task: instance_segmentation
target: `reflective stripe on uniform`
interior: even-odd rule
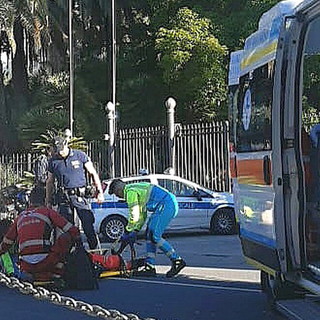
[[[135,205],[131,207],[132,221],[134,222],[138,222],[140,217],[140,209],[139,205]]]
[[[37,213],[33,211],[29,212],[31,213],[25,214],[19,219],[17,224],[17,228],[20,229],[21,225],[23,222],[23,218],[27,218],[25,217],[32,218],[37,218],[43,221],[47,224],[52,228],[52,223],[50,219],[44,215],[40,213]]]
[[[11,240],[6,237],[3,237],[3,241],[2,239],[3,243],[10,245],[14,243],[14,240]]]
[[[166,256],[171,257],[175,252],[175,250],[173,249],[169,251],[166,253]]]
[[[42,214],[34,212],[33,212],[29,215],[32,217],[36,217],[47,223],[50,227],[52,227],[52,223],[50,219],[46,216]]]
[[[160,247],[166,242],[164,241],[166,240],[162,239],[156,243],[157,248],[158,247]]]
[[[69,222],[67,222],[67,223],[63,228],[62,230],[65,232],[67,232],[71,229],[70,228],[74,227],[72,226],[74,225]]]
[[[50,246],[51,244],[49,240],[37,239],[33,240],[28,240],[24,242],[19,244],[19,250],[21,251],[25,248],[30,246],[43,245],[48,245]]]
[[[48,255],[48,253],[36,253],[38,254],[34,254],[20,255],[20,259],[30,264],[36,264],[44,260]]]

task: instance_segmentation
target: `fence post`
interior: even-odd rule
[[[169,166],[171,171],[168,172],[171,174],[175,174],[175,146],[174,142],[175,134],[175,122],[174,118],[176,103],[175,99],[171,97],[170,97],[166,100],[165,105],[167,109],[167,118],[168,132],[169,160]]]
[[[27,153],[27,171],[30,172],[32,171],[32,157],[31,153]]]
[[[114,150],[115,138],[115,106],[110,100],[107,104],[106,108],[108,120],[108,131],[109,133],[105,135],[105,140],[108,140],[108,173],[109,177],[107,178],[114,178],[115,176]]]

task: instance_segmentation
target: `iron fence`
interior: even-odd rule
[[[209,122],[211,123],[189,124],[185,125],[175,124],[175,137],[173,146],[175,158],[175,173],[182,177],[214,190],[219,191],[230,191],[231,186],[230,182],[229,165],[229,129],[228,122]],[[140,169],[146,169],[151,173],[163,173],[170,165],[170,149],[171,145],[169,140],[167,127],[163,126],[156,126],[154,127],[145,127],[119,130],[116,140],[115,149],[115,157],[116,161],[115,166],[116,176],[129,176],[138,174]],[[91,142],[88,151],[96,166],[102,178],[108,178],[107,151],[107,146],[105,142]],[[97,153],[97,150],[103,150]]]
[[[176,125],[175,151],[176,157],[176,169],[175,171],[177,175],[192,181],[216,191],[230,191],[229,154],[229,129],[228,122],[212,122],[206,123],[183,125]]]
[[[139,169],[146,169],[151,173],[163,173],[170,165],[170,155],[175,154],[175,174],[216,191],[230,191],[229,158],[229,128],[227,122],[209,122],[211,123],[189,124],[185,125],[175,124],[175,134],[174,145],[169,140],[167,127],[163,126],[147,127],[124,129],[119,130],[116,138],[115,151],[115,166],[116,176],[129,176],[138,174]],[[38,155],[34,153],[19,153],[7,155],[0,155],[0,188],[19,182],[25,171],[32,172],[34,163]],[[102,179],[108,178],[108,146],[106,141],[93,141],[88,144],[88,153]],[[174,153],[170,152],[170,148],[174,148]]]
[[[25,174],[25,172],[32,172],[34,162],[38,155],[36,153],[24,152],[20,152],[22,153],[4,154],[0,155],[0,188],[6,187],[6,186],[14,184],[20,181],[20,180]]]

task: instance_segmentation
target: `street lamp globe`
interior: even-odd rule
[[[176,106],[176,100],[174,98],[170,97],[166,100],[165,104],[166,108],[170,110],[170,109],[174,109]]]
[[[115,111],[115,105],[110,101],[109,101],[106,106],[106,111],[111,112],[111,111]]]

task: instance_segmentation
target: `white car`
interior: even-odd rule
[[[164,187],[176,196],[179,206],[179,210],[178,214],[171,222],[166,231],[167,232],[208,230],[212,233],[219,234],[232,234],[236,232],[236,221],[234,209],[233,195],[225,192],[215,192],[190,181],[176,176],[164,174],[152,174],[148,175],[142,175],[121,179],[127,183],[147,182]],[[124,232],[128,217],[128,206],[124,200],[108,194],[108,190],[111,180],[103,181],[105,189],[104,190],[105,201],[102,203],[92,202],[91,205],[95,218],[95,222],[94,226],[97,233],[102,235],[105,240],[112,242],[119,238]]]

